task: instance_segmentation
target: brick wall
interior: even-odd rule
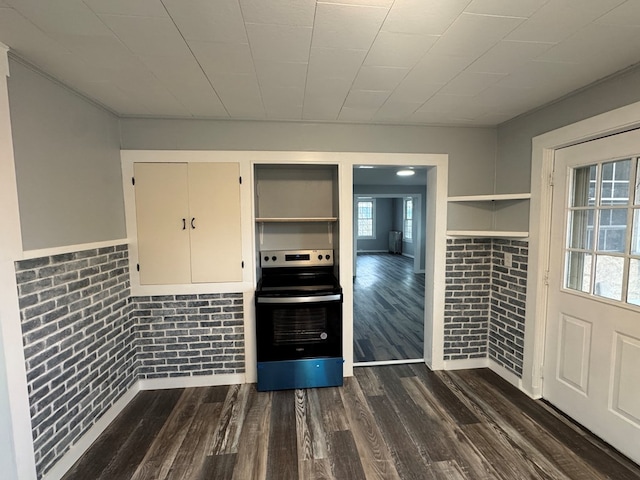
[[[137,320],[136,330],[138,337],[136,345],[139,378],[155,378],[234,373],[241,373],[245,371],[244,346],[243,295],[239,293],[178,295],[133,297],[134,313]]]
[[[492,249],[491,239],[478,238],[470,239],[447,239],[445,295],[444,330],[444,360],[456,360],[487,357],[488,325],[491,285]]]
[[[528,243],[524,241],[505,239],[475,238],[447,239],[445,303],[444,360],[460,360],[489,357],[518,376],[522,376],[524,352],[524,332],[526,287],[528,256]],[[505,267],[505,252],[511,255],[513,265]]]
[[[40,477],[70,448],[71,444],[85,433],[135,381],[135,352],[132,348],[134,333],[129,300],[128,250],[126,245],[109,247],[20,261],[15,264],[20,307],[37,472]]]
[[[493,253],[492,286],[489,331],[489,357],[519,377],[522,377],[524,350],[525,307],[528,258],[528,243],[523,241],[500,239],[493,239]],[[505,254],[510,254],[512,261],[511,266],[505,265]]]
[[[239,293],[131,297],[129,285],[127,244],[15,262],[37,473],[40,479],[68,450],[138,379],[233,373],[245,372],[244,343],[243,294]]]

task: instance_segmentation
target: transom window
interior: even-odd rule
[[[357,201],[357,237],[364,239],[375,239],[375,199],[371,198],[359,198]]]
[[[640,177],[638,157],[597,163],[572,169],[570,203],[568,210],[568,227],[565,260],[565,288],[640,306]]]

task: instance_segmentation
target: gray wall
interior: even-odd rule
[[[640,101],[640,65],[586,88],[546,107],[537,110],[500,125],[498,129],[498,157],[496,167],[496,189],[498,193],[517,193],[530,191],[531,145],[532,138],[541,134],[635,102]]]
[[[449,195],[493,193],[496,150],[496,130],[492,128],[474,128],[370,125],[239,121],[130,119],[121,119],[122,145],[123,149],[200,150],[248,150],[323,151],[404,153],[440,153],[449,154]]]
[[[23,245],[26,250],[79,244],[125,238],[125,226],[119,146],[119,125],[116,117],[16,61],[11,59],[8,85]]]

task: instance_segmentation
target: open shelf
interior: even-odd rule
[[[448,197],[448,202],[472,202],[495,201],[522,200],[526,200],[531,198],[531,193],[519,193],[517,194],[495,194],[481,195],[459,196]]]
[[[530,193],[517,193],[513,194],[498,194],[454,196],[448,198],[448,224],[447,235],[461,237],[487,237],[524,238],[528,237],[529,205]]]
[[[286,223],[319,222],[337,222],[337,217],[260,217],[255,219],[257,223]]]
[[[530,235],[528,232],[520,231],[507,231],[485,230],[484,231],[478,230],[447,230],[447,236],[456,237],[480,237],[503,238],[526,238]]]

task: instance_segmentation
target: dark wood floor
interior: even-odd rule
[[[354,362],[418,359],[423,358],[424,320],[424,274],[413,274],[413,259],[405,256],[382,253],[377,254],[358,254],[354,284]]]
[[[371,479],[447,479],[451,480],[514,479],[640,479],[640,468],[564,418],[542,402],[532,400],[488,370],[475,370],[455,372],[431,372],[422,364],[356,368],[355,377],[346,379],[344,387],[270,392],[257,392],[253,384],[230,386],[141,392],[68,473],[65,480],[110,479],[217,479],[255,480],[322,479],[348,480]]]

